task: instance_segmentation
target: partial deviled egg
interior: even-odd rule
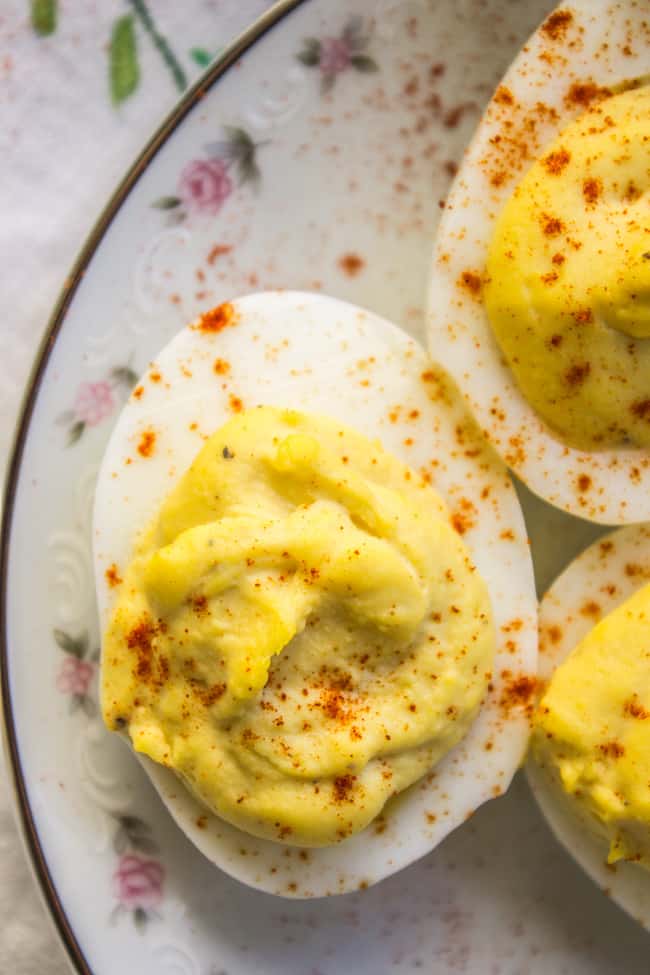
[[[501,457],[535,493],[568,512],[599,523],[620,524],[650,520],[650,224],[650,147],[647,134],[650,123],[650,27],[646,3],[583,0],[558,7],[527,42],[493,95],[448,196],[437,235],[431,284],[428,339],[430,352],[454,377],[484,432]]]
[[[650,930],[650,526],[636,525],[617,530],[599,539],[570,564],[543,597],[540,608],[540,685],[544,688],[535,717],[527,769],[528,779],[538,803],[556,837],[593,880],[633,917]]]
[[[324,296],[275,291],[241,298],[207,313],[172,339],[141,378],[115,427],[98,477],[94,514],[94,558],[102,632],[102,710],[108,726],[127,737],[177,824],[205,855],[226,872],[253,887],[290,897],[324,896],[369,886],[423,856],[484,802],[506,791],[527,747],[536,674],[537,616],[531,560],[521,511],[507,471],[482,438],[448,379],[406,333],[371,313]]]

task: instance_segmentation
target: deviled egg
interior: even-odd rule
[[[113,431],[98,479],[94,520],[94,557],[102,630],[102,710],[108,726],[126,736],[182,830],[222,869],[252,886],[285,896],[322,896],[367,886],[424,855],[486,800],[505,791],[526,749],[536,672],[536,611],[531,562],[520,508],[506,470],[486,445],[445,377],[405,333],[369,312],[323,296],[278,292],[245,297],[208,312],[174,338],[142,377]]]
[[[558,7],[531,37],[494,93],[447,199],[436,242],[430,297],[429,346],[431,354],[454,376],[491,444],[530,488],[550,503],[589,520],[617,525],[650,519],[650,228],[647,217],[650,188],[650,87],[648,83],[650,36],[646,3],[583,0]]]
[[[540,681],[544,690],[535,715],[527,772],[534,793],[557,838],[601,887],[647,928],[650,923],[650,526],[627,526],[599,539],[568,566],[543,598],[540,609]]]

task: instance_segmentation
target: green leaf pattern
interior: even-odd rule
[[[170,210],[179,206],[182,202],[179,196],[168,195],[167,196],[163,196],[154,201],[151,205],[153,207],[162,210]]]
[[[82,659],[87,655],[89,643],[88,635],[85,631],[78,638],[73,637],[65,631],[56,628],[52,631],[57,644],[61,650],[74,656],[78,659]]]
[[[239,127],[223,126],[226,134],[230,157],[237,167],[240,185],[247,182],[259,183],[261,175],[256,159],[256,145],[246,131]]]
[[[31,25],[36,34],[42,37],[51,35],[56,31],[58,18],[58,5],[57,0],[31,0]]]
[[[135,91],[139,82],[140,74],[134,25],[134,19],[132,15],[126,15],[117,19],[113,24],[109,52],[109,68],[111,97],[114,104],[119,105]]]
[[[86,428],[85,421],[79,420],[72,424],[68,432],[67,446],[71,446],[78,442]]]
[[[137,929],[141,932],[143,931],[149,918],[149,916],[143,908],[139,907],[135,909],[133,916],[135,925]]]
[[[110,377],[113,383],[115,384],[124,386],[129,392],[136,383],[138,378],[137,374],[129,365],[114,367],[110,372]]]
[[[118,825],[113,838],[113,847],[116,854],[120,856],[130,850],[150,855],[158,854],[158,846],[151,834],[150,826],[140,818],[132,815],[120,815],[116,817]]]
[[[206,68],[211,63],[213,56],[210,52],[203,48],[195,47],[190,50],[190,56],[197,65],[202,68]]]
[[[351,58],[351,65],[358,71],[365,73],[373,73],[378,71],[378,65],[372,58],[365,55],[356,55]]]
[[[320,41],[316,38],[305,38],[303,49],[297,55],[297,59],[304,65],[308,67],[316,67],[320,62],[321,46]]]

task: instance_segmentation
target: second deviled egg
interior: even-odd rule
[[[430,353],[453,374],[486,435],[502,457],[534,492],[566,511],[600,523],[621,524],[650,519],[650,230],[648,226],[650,90],[647,73],[650,44],[646,6],[640,3],[581,0],[555,10],[529,40],[495,92],[448,197],[437,238],[430,296]]]

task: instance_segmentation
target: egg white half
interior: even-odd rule
[[[471,294],[461,276],[469,272],[479,278],[485,266],[495,220],[526,170],[569,121],[581,113],[573,85],[609,87],[647,75],[650,65],[650,26],[647,3],[642,0],[574,0],[557,8],[530,38],[502,80],[481,121],[447,199],[436,239],[429,295],[428,344],[431,355],[453,375],[487,437],[504,460],[533,491],[552,504],[578,516],[604,524],[623,524],[650,520],[650,449],[614,449],[598,452],[581,451],[562,444],[521,394],[494,338],[480,296]],[[504,104],[504,88],[513,96],[514,104]],[[504,180],[493,186],[495,172]]]
[[[106,625],[115,595],[105,576],[109,566],[126,567],[136,533],[151,520],[167,493],[182,475],[205,440],[241,406],[272,405],[330,415],[380,443],[417,471],[429,471],[434,486],[445,499],[489,590],[496,624],[497,646],[493,685],[469,734],[426,778],[392,802],[379,822],[335,847],[302,851],[250,836],[206,812],[170,771],[138,755],[158,792],[181,828],[204,854],[227,873],[256,888],[284,896],[311,897],[345,892],[372,884],[426,854],[486,800],[505,791],[523,756],[530,728],[527,701],[503,702],[513,678],[535,678],[537,661],[537,611],[531,560],[521,510],[507,471],[469,420],[460,397],[452,395],[441,373],[434,374],[425,351],[402,331],[372,313],[324,296],[285,292],[251,295],[233,302],[234,324],[215,334],[187,327],[166,346],[142,378],[120,416],[106,451],[97,484],[94,517],[94,560],[102,630]],[[154,445],[148,457],[137,452],[144,433],[153,434]],[[215,373],[215,359],[221,361],[221,374]]]
[[[650,525],[635,525],[620,529],[604,536],[579,555],[557,579],[542,599],[540,607],[540,643],[539,676],[542,681],[550,679],[554,670],[598,622],[624,602],[642,585],[650,580]],[[645,927],[650,929],[650,872],[635,864],[621,861],[613,865],[607,865],[608,843],[588,830],[572,809],[569,800],[560,792],[547,773],[530,757],[526,765],[527,777],[535,797],[555,836],[591,878],[617,903]]]

